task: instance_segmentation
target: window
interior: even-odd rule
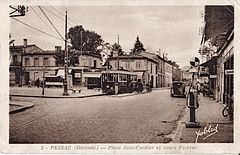
[[[34,66],[39,66],[39,58],[34,58]]]
[[[119,81],[127,81],[127,75],[125,74],[119,74]]]
[[[112,73],[108,74],[107,75],[107,81],[109,82],[113,82],[114,80],[114,74],[110,74]]]
[[[97,60],[94,60],[94,66],[92,67],[97,68]]]
[[[17,64],[17,55],[13,55],[13,64]]]
[[[25,58],[25,66],[30,66],[30,63],[29,58]]]
[[[151,75],[152,73],[152,62],[151,64],[150,68],[151,67],[150,69],[151,71]]]
[[[43,66],[49,66],[49,59],[48,58],[44,58],[43,62]]]
[[[136,62],[136,67],[138,70],[141,66],[141,62]]]
[[[118,62],[115,62],[115,69],[118,69]]]

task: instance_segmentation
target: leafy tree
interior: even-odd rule
[[[116,43],[115,42],[112,46],[112,50],[114,51],[118,51],[118,55],[124,55],[124,53],[121,47],[121,46]]]
[[[68,61],[69,59],[68,64],[70,66],[77,66],[79,63],[79,57],[80,53],[79,52],[75,50],[71,50],[69,46],[68,55]],[[65,62],[65,50],[57,50],[57,51],[54,57],[56,61],[56,64],[59,66],[64,66]]]
[[[141,51],[145,51],[145,49],[143,45],[140,41],[138,35],[135,43],[134,46],[134,47],[132,51],[132,54],[137,54],[141,52]]]
[[[72,27],[69,29],[68,36],[71,42],[72,46],[72,48],[77,50],[81,50],[81,43],[82,45],[82,50],[86,52],[90,52],[94,53],[99,54],[99,52],[97,52],[97,47],[101,45],[103,42],[101,36],[93,31],[86,30],[81,26],[74,26],[76,27]]]

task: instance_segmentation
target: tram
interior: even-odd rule
[[[58,76],[46,76],[45,79],[45,86],[49,88],[52,87],[63,87],[63,83],[64,79],[62,77]]]
[[[101,84],[103,93],[111,94],[126,93],[130,93],[137,90],[137,81],[141,80],[141,77],[140,77],[135,73],[127,71],[123,71],[117,70],[119,71],[112,71],[108,70],[106,71],[102,71],[101,80]]]

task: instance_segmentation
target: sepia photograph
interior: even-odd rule
[[[236,9],[233,4],[211,5],[212,4],[196,5],[74,5],[53,4],[41,5],[24,4],[19,5],[13,4],[8,5],[9,25],[10,30],[8,39],[9,55],[9,65],[5,64],[9,71],[7,82],[9,86],[8,144],[45,144],[40,146],[38,150],[51,151],[128,151],[126,152],[146,150],[151,152],[181,150],[190,152],[196,149],[199,143],[231,145],[235,143],[234,131],[234,113],[234,28]],[[172,144],[183,144],[178,147]]]

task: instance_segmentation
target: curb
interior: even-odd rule
[[[16,104],[8,104],[11,105],[16,105],[20,107],[14,110],[10,111],[9,110],[9,114],[13,114],[24,111],[25,110],[29,109],[35,106],[33,105],[35,104],[30,103],[26,106],[24,106]]]
[[[50,96],[36,95],[20,95],[12,94],[11,96],[11,94],[8,96],[13,97],[28,97],[43,98],[85,98],[89,97],[104,96],[108,94],[97,94],[93,95],[79,96]]]
[[[147,92],[143,92],[139,93],[133,94],[128,94],[120,96],[122,94],[118,95],[110,95],[113,97],[118,97],[119,98],[131,96],[139,95],[149,93]]]

